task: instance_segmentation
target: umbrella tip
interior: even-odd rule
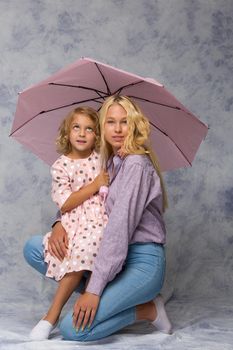
[[[152,78],[148,77],[145,78],[146,81],[157,85],[161,87],[164,87],[164,85],[160,83],[156,80]]]

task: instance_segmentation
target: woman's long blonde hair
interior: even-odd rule
[[[143,114],[139,107],[129,98],[125,96],[114,95],[107,98],[103,104],[100,110],[100,126],[101,134],[100,151],[103,162],[103,166],[106,167],[108,160],[113,153],[111,145],[105,140],[104,133],[104,126],[107,113],[110,106],[114,104],[118,104],[122,106],[127,113],[128,134],[124,141],[123,150],[125,154],[135,154],[148,155],[160,179],[163,197],[163,212],[168,206],[168,201],[164,183],[157,158],[149,143],[150,125],[148,120]]]

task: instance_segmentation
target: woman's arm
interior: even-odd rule
[[[74,327],[79,328],[82,324],[82,329],[86,327],[87,323],[91,324],[93,322],[99,303],[102,292],[108,282],[112,280],[121,269],[127,254],[129,242],[133,234],[141,219],[144,210],[152,198],[162,195],[159,177],[151,167],[145,166],[141,164],[128,162],[124,168],[117,197],[110,214],[108,223],[104,231],[103,239],[101,243],[99,252],[94,263],[94,268],[88,285],[84,294],[78,298],[74,306],[73,319]],[[153,184],[153,192],[151,189],[151,181]]]
[[[112,280],[121,269],[126,257],[128,249],[128,245],[140,221],[145,209],[152,199],[162,195],[159,178],[152,167],[147,164],[135,163],[135,158],[133,157],[123,165],[115,180],[119,181],[117,189],[117,196],[110,214],[108,223],[104,231],[103,239],[101,243],[99,252],[95,261],[91,277],[85,293],[78,298],[74,306],[73,319],[74,326],[78,328],[82,325],[84,329],[89,321],[89,325],[93,322],[99,303],[102,292],[108,282]]]
[[[161,195],[161,190],[160,181],[150,163],[142,164],[134,161],[132,156],[130,160],[125,162],[122,166],[123,168],[117,176],[121,176],[120,184],[117,189],[117,196],[110,214],[108,223],[104,231],[103,239],[101,243],[99,252],[94,262],[94,268],[88,285],[86,291],[97,295],[101,295],[103,290],[108,282],[112,280],[121,270],[127,254],[129,243],[142,217],[143,213],[151,198]],[[151,193],[151,183],[156,181],[156,185],[153,185],[153,193]]]

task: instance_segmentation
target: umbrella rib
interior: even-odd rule
[[[100,90],[96,89],[83,86],[79,85],[77,85],[79,86],[70,84],[54,83],[50,83],[47,85],[53,85],[65,87],[70,87],[82,89],[92,91],[98,94],[99,96],[103,98],[107,96],[109,95],[104,92]],[[104,96],[104,97],[101,95],[102,93]]]
[[[170,109],[183,110],[180,107],[176,106],[172,106],[165,104],[154,101],[149,100],[144,98],[139,97],[130,95],[128,95],[128,97],[140,100],[144,102],[147,102],[158,105],[165,107],[172,108]]]
[[[123,89],[128,87],[136,85],[145,82],[142,80],[135,82],[125,85],[121,87],[113,93],[113,95],[117,94],[119,95]]]
[[[53,111],[68,107],[76,104],[85,103],[91,101],[93,101],[102,104],[102,101],[99,101],[97,100],[101,98],[96,98],[92,99],[89,99],[77,102],[77,101],[67,105],[65,105],[51,109],[43,111],[33,116],[33,117],[22,124],[9,135],[10,136],[11,136],[20,129],[24,126],[30,122],[35,118],[40,115],[46,113],[53,112]]]
[[[134,98],[142,101],[147,102],[154,104],[160,105],[166,107],[178,110],[181,110],[181,108],[176,106],[172,106],[165,104],[154,101],[149,100],[144,98],[139,97],[130,95],[126,95],[130,98]],[[129,84],[123,86],[114,92],[113,95],[118,94],[120,94],[124,88],[125,88],[139,84],[145,82],[142,80],[140,81]]]
[[[155,124],[150,121],[149,122],[153,127],[159,131],[164,135],[170,139],[183,156],[189,164],[191,167],[192,165],[191,163],[184,153],[172,138],[166,133],[161,129],[155,125]]]
[[[104,75],[101,70],[98,64],[95,62],[95,64],[98,70],[102,77],[102,79],[103,79],[107,89],[107,96],[108,96],[112,95],[111,91],[106,80]]]

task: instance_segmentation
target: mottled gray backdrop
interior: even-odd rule
[[[233,143],[232,139],[233,131],[232,113],[233,97],[233,0],[21,0],[0,0],[0,122],[1,127],[0,150],[0,226],[1,232],[0,257],[1,291],[0,298],[1,312],[0,349],[30,348],[30,343],[23,343],[30,329],[46,309],[55,287],[52,282],[43,279],[25,264],[22,254],[23,244],[31,235],[48,232],[56,209],[50,198],[50,181],[49,168],[26,149],[8,136],[10,132],[16,105],[18,92],[46,77],[57,70],[83,56],[94,58],[98,60],[146,77],[152,77],[161,82],[185,105],[204,122],[208,124],[210,129],[206,139],[200,148],[192,167],[165,174],[170,203],[170,207],[166,214],[168,233],[167,255],[168,263],[165,292],[174,288],[174,298],[167,306],[176,330],[175,335],[167,339],[143,327],[142,338],[130,337],[130,331],[114,338],[115,348],[122,348],[129,340],[134,350],[143,338],[144,348],[150,349],[151,343],[163,343],[164,349],[185,349],[194,347],[198,344],[206,349],[219,349],[220,344],[228,347],[232,339],[233,239]],[[139,329],[133,328],[134,333],[140,333]],[[111,341],[106,348],[111,348]]]

